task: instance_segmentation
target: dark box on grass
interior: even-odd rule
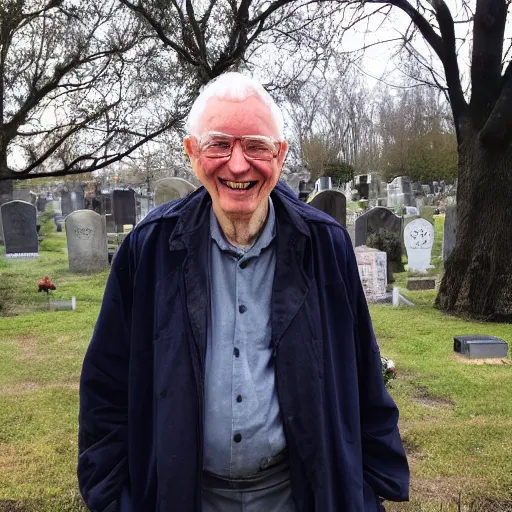
[[[472,358],[502,358],[507,356],[508,348],[508,344],[503,340],[499,338],[485,335],[465,335],[454,337],[454,351],[458,352],[467,357]]]

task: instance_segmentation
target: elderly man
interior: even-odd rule
[[[237,73],[228,73],[207,85],[190,112],[185,149],[203,186],[187,198],[156,207],[125,239],[114,261],[98,321],[84,363],[81,381],[78,476],[82,495],[91,511],[176,512],[353,512],[382,510],[381,499],[407,500],[409,470],[397,427],[398,410],[384,388],[379,354],[359,278],[353,250],[346,231],[330,217],[298,201],[289,188],[278,182],[287,151],[281,111],[258,82]]]

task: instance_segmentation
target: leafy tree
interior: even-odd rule
[[[336,160],[331,160],[326,163],[323,169],[323,176],[329,177],[330,176],[335,184],[342,184],[353,180],[354,176],[354,167],[351,165],[339,159],[334,159]]]

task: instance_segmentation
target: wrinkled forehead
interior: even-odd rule
[[[246,135],[261,135],[279,138],[279,133],[270,109],[261,99],[256,96],[252,96],[242,101],[226,99],[213,98],[208,101],[198,123],[197,128],[198,136],[210,131],[224,133],[237,136]]]

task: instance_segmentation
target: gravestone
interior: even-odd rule
[[[62,188],[61,194],[61,207],[62,215],[66,216],[75,211],[84,209],[84,189],[82,186],[68,187],[67,185]]]
[[[106,226],[107,233],[116,233],[116,225],[113,218],[112,214],[105,214],[105,218]]]
[[[323,176],[316,180],[314,188],[314,193],[317,193],[321,191],[331,189],[332,187],[332,178]]]
[[[65,224],[68,252],[69,268],[71,272],[82,273],[88,273],[100,271],[108,267],[107,235],[106,230],[105,219],[99,214],[91,210],[79,210],[70,214],[66,217]]]
[[[122,232],[122,226],[126,224],[136,225],[136,209],[135,192],[130,189],[128,190],[113,190],[111,198],[113,220],[118,232]]]
[[[30,189],[15,189],[14,188],[12,198],[13,196],[13,200],[17,200],[27,202],[31,204],[32,204],[32,195]]]
[[[43,212],[45,211],[47,202],[46,197],[40,196],[38,196],[36,204],[37,210],[39,212]]]
[[[409,277],[406,282],[406,288],[409,290],[428,290],[435,289],[435,278],[427,278]]]
[[[432,224],[424,219],[420,218],[414,220],[407,225],[404,230],[404,243],[407,253],[409,271],[424,272],[433,267],[430,263],[432,248],[434,240],[434,228]]]
[[[329,215],[342,225],[346,227],[347,222],[346,215],[346,198],[341,192],[334,190],[324,190],[314,196],[314,197],[309,204]]]
[[[194,191],[196,187],[183,178],[172,177],[170,178],[165,178],[158,181],[155,186],[155,205],[159,205],[169,201],[180,199],[185,197]]]
[[[366,245],[366,241],[369,234],[376,233],[382,229],[394,232],[400,237],[401,233],[402,219],[396,215],[390,210],[384,207],[375,207],[359,216],[355,222],[355,246]]]
[[[456,205],[452,204],[446,206],[442,250],[442,256],[443,262],[446,262],[454,248],[456,243],[456,232],[457,218]]]
[[[415,203],[414,197],[412,192],[411,181],[407,176],[399,176],[387,185],[387,207],[402,206],[413,206]]]
[[[367,247],[363,245],[355,248],[355,254],[359,273],[365,296],[368,302],[376,302],[387,297],[386,289],[387,283],[387,256],[385,252],[372,248]]]
[[[35,206],[27,202],[16,200],[4,204],[0,207],[3,231],[6,258],[31,258],[39,256],[38,249],[37,218],[37,212]]]

